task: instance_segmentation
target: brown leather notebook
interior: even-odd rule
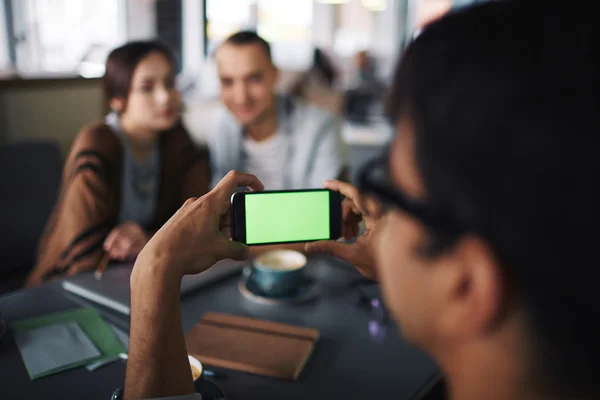
[[[202,319],[186,334],[186,342],[188,353],[197,358],[204,364],[278,378],[296,380],[310,356],[316,342],[319,338],[319,333],[316,329],[300,327],[220,313],[206,313]]]

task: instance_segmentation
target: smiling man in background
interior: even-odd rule
[[[209,136],[208,141],[211,154],[214,184],[224,177],[229,170],[238,170],[254,174],[260,178],[268,190],[319,188],[324,180],[345,178],[344,146],[339,133],[339,123],[334,116],[325,111],[290,96],[275,94],[279,72],[272,62],[270,45],[253,31],[241,31],[227,38],[216,51],[215,57],[221,86],[220,97],[227,110],[222,110],[218,131]]]

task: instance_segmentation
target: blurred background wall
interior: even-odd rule
[[[312,66],[314,49],[318,48],[331,59],[339,74],[334,86],[327,92],[306,90],[302,93],[309,99],[340,113],[339,95],[357,83],[357,54],[364,52],[374,64],[374,76],[384,84],[388,83],[396,60],[408,41],[429,21],[457,7],[471,3],[475,0],[131,0],[0,0],[0,142],[39,137],[56,137],[65,152],[81,126],[102,117],[106,111],[100,81],[108,51],[128,40],[158,38],[172,47],[179,60],[178,82],[188,107],[186,120],[193,135],[201,141],[203,125],[218,102],[218,82],[212,57],[213,51],[226,36],[240,29],[253,29],[272,43],[274,61],[282,71],[279,89],[283,92],[296,90]]]

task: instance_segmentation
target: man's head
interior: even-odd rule
[[[215,55],[218,72],[221,84],[221,99],[242,125],[246,126],[260,122],[273,111],[273,91],[278,78],[278,71],[272,62],[269,44],[254,32],[250,31],[241,31],[227,38],[217,50]]]
[[[513,372],[532,390],[542,391],[546,398],[597,398],[600,393],[595,364],[599,353],[599,303],[596,295],[597,235],[594,228],[600,224],[600,195],[595,187],[600,171],[597,136],[600,128],[598,30],[593,11],[577,7],[536,6],[496,1],[451,14],[427,27],[407,49],[396,72],[389,102],[389,113],[398,130],[387,165],[395,194],[384,194],[390,205],[378,249],[378,272],[387,302],[406,337],[432,353],[447,373],[467,366],[472,370],[485,363],[497,366],[498,375]],[[370,182],[383,182],[374,171]]]

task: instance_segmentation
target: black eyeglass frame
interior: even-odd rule
[[[450,236],[457,237],[468,230],[452,216],[420,200],[412,199],[401,191],[394,187],[390,178],[389,165],[389,154],[386,152],[385,154],[368,162],[359,170],[358,177],[358,187],[360,192],[364,195],[371,195],[383,205],[390,205],[398,208],[418,219],[431,229]],[[381,182],[374,178],[373,174],[379,167],[384,173],[386,182]]]

